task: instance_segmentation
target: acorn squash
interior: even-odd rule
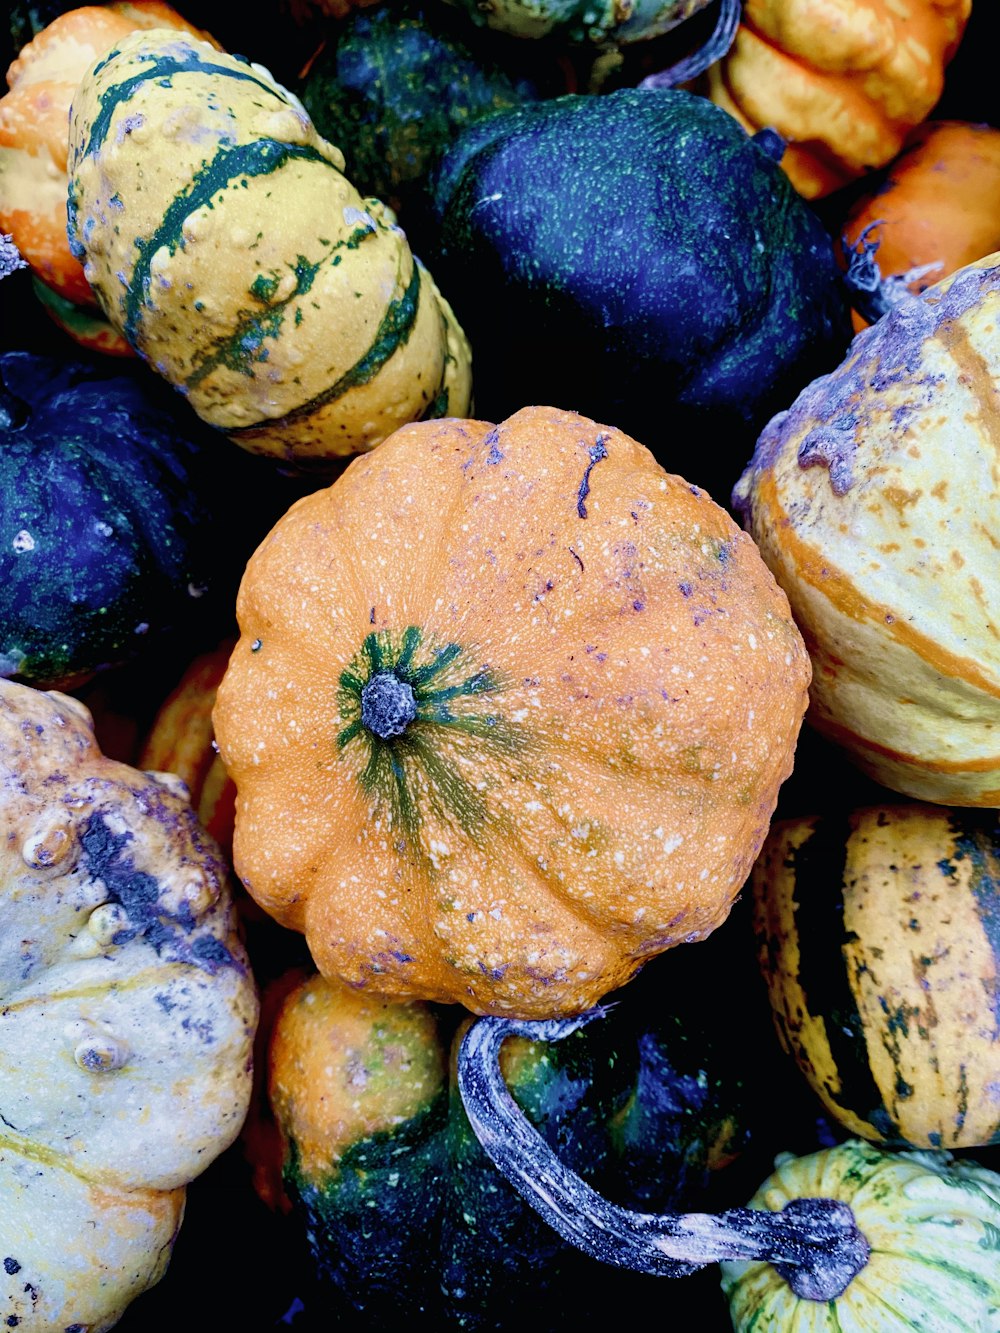
[[[0,672],[35,686],[71,688],[108,666],[128,663],[155,651],[169,635],[185,630],[195,634],[227,583],[231,554],[218,548],[219,537],[239,538],[222,520],[221,485],[200,427],[151,375],[148,383],[125,365],[14,351],[0,353]],[[240,475],[229,469],[228,485]]]
[[[210,45],[160,29],[127,37],[87,72],[73,100],[70,133],[68,227],[71,244],[106,316],[149,364],[180,392],[198,415],[249,451],[320,463],[371,448],[406,421],[466,412],[470,393],[469,348],[447,305],[388,210],[376,199],[364,199],[343,173],[343,154],[320,136],[298,101],[260,66],[214,50]]]
[[[88,712],[76,699],[0,680],[0,801],[6,833],[0,877],[0,1065],[4,1070],[0,1131],[0,1312],[6,1326],[28,1333],[111,1328],[131,1300],[162,1277],[181,1221],[187,1184],[236,1139],[248,1106],[257,999],[246,956],[236,932],[226,863],[175,785],[103,757],[96,745]]]
[[[783,146],[771,135],[754,141],[728,116],[705,99],[680,90],[643,91],[632,88],[597,96],[567,95],[497,113],[464,129],[445,155],[436,177],[435,206],[440,225],[440,254],[434,266],[476,351],[476,412],[495,421],[528,403],[554,403],[614,424],[647,443],[663,465],[726,500],[766,420],[816,375],[837,365],[851,337],[848,299],[830,237],[775,161]]]

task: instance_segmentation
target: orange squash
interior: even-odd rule
[[[218,685],[224,674],[235,640],[223,639],[216,647],[193,660],[157,711],[139,752],[137,766],[145,771],[174,773],[185,783],[199,821],[230,858],[235,814],[235,788],[215,747],[211,716]]]
[[[1000,127],[952,120],[924,122],[909,133],[902,152],[855,197],[842,224],[841,256],[855,249],[862,240],[877,245],[875,257],[883,281],[898,282],[916,295],[962,267],[1000,249]],[[857,331],[868,323],[855,311],[852,317]]]
[[[138,29],[161,27],[181,30],[209,41],[214,40],[160,0],[138,0],[132,3],[81,6],[57,17],[21,50],[7,72],[8,91],[0,100],[0,230],[9,234],[33,272],[38,293],[48,313],[81,344],[110,354],[131,355],[129,344],[103,320],[79,261],[71,254],[67,238],[67,191],[68,119],[72,98],[83,75],[100,55],[127,34]]]
[[[351,464],[331,486],[301,498],[277,523],[248,562],[236,605],[241,634],[217,694],[213,719],[223,761],[237,787],[234,866],[252,897],[284,926],[303,932],[321,973],[390,996],[462,1003],[471,1010],[537,1018],[582,1011],[635,974],[645,960],[683,942],[700,940],[724,921],[767,832],[780,785],[790,770],[811,676],[804,643],[754,543],[705,492],[664,471],[646,448],[623,433],[568,411],[539,406],[522,409],[499,425],[457,418],[407,425]]]
[[[943,91],[945,68],[957,50],[971,11],[970,0],[776,0],[745,0],[742,21],[730,51],[706,71],[704,88],[709,97],[736,117],[750,133],[773,128],[789,143],[781,164],[798,190],[807,198],[821,197],[889,162],[900,151],[907,132],[929,116]]]

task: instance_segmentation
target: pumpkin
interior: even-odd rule
[[[257,1014],[256,991],[234,923],[226,863],[175,786],[104,757],[97,747],[86,707],[68,696],[0,680],[0,795],[5,830],[0,896],[0,1061],[4,1070],[0,1200],[3,1236],[0,1306],[6,1325],[33,1333],[70,1327],[98,1332],[111,1328],[129,1303],[164,1274],[183,1213],[186,1186],[237,1138],[249,1101],[251,1049]]]
[[[847,257],[867,239],[878,247],[874,255],[883,281],[904,285],[915,295],[965,265],[1000,249],[1000,226],[996,220],[1000,201],[1000,128],[955,120],[925,122],[910,132],[899,155],[881,172],[873,175],[854,198],[842,223],[841,252]],[[856,330],[865,327],[867,322],[856,310],[852,315]]]
[[[858,1139],[800,1157],[782,1154],[750,1205],[778,1213],[791,1202],[825,1195],[848,1203],[871,1246],[865,1270],[836,1297],[823,1302],[794,1294],[779,1263],[724,1261],[721,1266],[723,1290],[727,1296],[734,1332],[837,1333],[845,1329],[932,1329],[937,1333],[956,1333],[994,1326],[1000,1293],[1000,1175],[971,1161],[957,1159],[947,1152],[912,1151],[890,1152]]]
[[[497,113],[464,129],[445,155],[436,177],[435,206],[440,222],[440,257],[434,262],[476,351],[476,411],[495,421],[527,403],[554,402],[616,425],[648,443],[664,466],[726,498],[767,419],[814,376],[837,365],[850,340],[849,304],[830,237],[772,157],[773,138],[756,142],[708,100],[680,90],[642,91],[630,87],[599,96],[567,95]],[[688,440],[711,440],[692,459]]]
[[[447,7],[407,3],[360,10],[329,32],[295,88],[319,133],[343,151],[350,177],[362,194],[380,197],[398,213],[412,241],[415,225],[429,229],[431,172],[447,146],[465,125],[497,109],[536,99],[540,94],[534,81],[508,68],[450,20]]]
[[[280,923],[305,935],[320,972],[378,993],[535,1015],[584,1009],[668,947],[707,935],[725,918],[759,848],[791,760],[805,702],[809,671],[800,637],[752,542],[704,492],[663,471],[644,447],[616,429],[557,408],[525,408],[499,425],[465,419],[410,424],[349,466],[333,485],[303,497],[280,519],[249,560],[236,603],[240,637],[217,693],[213,721],[222,759],[238,790],[233,859],[246,890]]]
[[[301,1294],[329,1319],[341,1310],[357,1312],[368,1329],[500,1329],[528,1319],[533,1329],[556,1327],[582,1285],[597,1286],[578,1256],[498,1174],[470,1129],[455,1082],[456,1049],[467,1024],[455,1011],[414,1001],[394,1001],[301,973],[291,988],[279,977],[281,996],[265,1050],[268,1091],[276,1138],[253,1137],[253,1164],[262,1172],[258,1187],[272,1207],[284,1186],[290,1222],[316,1269],[313,1290]],[[706,1018],[707,975],[651,969],[607,1017],[557,1044],[514,1038],[502,1050],[505,1082],[531,1121],[576,1169],[621,1200],[646,1207],[673,1207],[715,1191],[747,1144],[746,1104],[751,1065],[734,1025]]]
[[[152,0],[81,6],[56,17],[22,48],[7,72],[8,91],[0,100],[0,229],[10,233],[36,278],[38,295],[60,326],[80,343],[109,354],[128,355],[132,349],[101,317],[80,263],[70,252],[66,231],[68,116],[74,91],[89,66],[123,36],[135,30],[152,27],[177,29],[211,40],[167,4]]]
[[[211,716],[218,685],[224,673],[236,639],[222,639],[213,649],[195,656],[158,708],[140,747],[136,765],[142,769],[172,773],[183,781],[189,792],[200,822],[216,841],[227,856],[231,856],[235,806],[235,788],[215,747]]]
[[[1000,805],[1000,656],[993,616],[996,595],[991,506],[996,501],[994,379],[997,373],[995,326],[1000,310],[1000,254],[961,268],[943,282],[905,300],[857,337],[839,368],[815,381],[767,425],[732,501],[787,596],[814,663],[809,719],[827,738],[843,747],[863,770],[887,789],[921,800],[962,806]]]
[[[808,199],[823,197],[891,161],[901,150],[907,133],[931,114],[944,89],[945,69],[959,47],[971,9],[971,0],[904,0],[897,4],[858,4],[851,0],[744,0],[741,23],[728,53],[708,68],[699,89],[752,133],[769,126],[789,142],[782,166],[799,192]]]
[[[752,872],[759,963],[767,985],[779,1038],[827,1110],[849,1133],[887,1145],[959,1149],[1000,1144],[1000,1115],[995,1102],[1000,1070],[992,996],[998,988],[995,917],[1000,881],[1000,834],[995,813],[920,804],[874,806],[776,822]]]
[[[221,517],[220,481],[204,448],[205,439],[185,422],[154,376],[149,385],[125,366],[16,351],[0,352],[0,674],[40,687],[72,688],[107,667],[134,661],[158,650],[169,636],[184,629],[195,632],[226,589],[229,557],[215,546],[228,529]]]
[[[129,36],[85,75],[72,105],[68,221],[70,240],[106,316],[142,356],[182,394],[197,414],[251,452],[323,462],[373,447],[396,427],[416,418],[464,413],[471,388],[468,347],[451,311],[388,211],[376,199],[364,199],[346,178],[342,153],[320,137],[298,101],[262,68],[163,29]]]

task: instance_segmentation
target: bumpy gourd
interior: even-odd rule
[[[971,9],[971,0],[904,0],[900,3],[858,3],[854,0],[744,0],[741,26],[727,55],[707,68],[704,91],[753,133],[767,126],[778,131],[790,144],[781,164],[798,190],[807,198],[822,197],[888,162],[900,151],[907,132],[929,116],[942,94],[946,68],[962,38]]]
[[[0,802],[6,834],[0,866],[0,1063],[3,1069],[0,1176],[0,1313],[8,1326],[30,1333],[75,1327],[99,1333],[116,1323],[130,1301],[163,1276],[181,1220],[187,1184],[236,1139],[249,1102],[251,1050],[257,1015],[256,992],[235,927],[225,862],[200,825],[176,779],[142,772],[103,757],[95,743],[89,713],[76,699],[3,680],[0,684]]]
[[[994,617],[998,597],[993,516],[1000,499],[996,465],[998,430],[994,399],[999,363],[995,325],[1000,314],[1000,255],[993,254],[902,303],[856,337],[842,366],[811,384],[766,427],[732,500],[789,600],[814,662],[809,720],[883,786],[918,799],[957,805],[1000,805],[1000,642]]]
[[[912,804],[879,806],[780,821],[773,825],[752,873],[759,964],[767,985],[778,1035],[828,1112],[852,1134],[887,1145],[955,1149],[983,1147],[1000,1142],[996,1089],[1000,1084],[1000,1057],[993,998],[999,987],[995,916],[1000,875],[1000,838],[994,813]]]
[[[800,636],[753,543],[707,494],[662,470],[645,447],[616,429],[555,408],[534,407],[497,425],[462,419],[409,425],[346,469],[334,484],[298,501],[264,539],[247,566],[236,605],[241,634],[218,693],[213,717],[222,759],[238,790],[234,861],[247,890],[272,916],[305,935],[321,972],[384,994],[459,1002],[472,1009],[536,1016],[579,1010],[629,979],[647,958],[711,932],[726,917],[759,849],[794,752],[810,674]]]
[[[847,1202],[872,1247],[864,1270],[841,1294],[823,1303],[794,1294],[777,1264],[762,1262],[722,1262],[722,1282],[736,1333],[839,1333],[846,1329],[933,1329],[935,1333],[959,1333],[993,1327],[1000,1302],[1000,1175],[967,1160],[957,1160],[946,1152],[891,1152],[855,1140],[799,1158],[784,1154],[776,1160],[776,1169],[751,1200],[751,1207],[779,1211],[791,1201],[825,1195]]]
[[[321,461],[371,448],[397,427],[414,419],[465,413],[470,393],[469,348],[449,308],[383,204],[361,196],[343,173],[344,156],[318,134],[299,102],[262,68],[164,29],[124,39],[88,72],[73,100],[70,139],[69,235],[105,315],[147,361],[184,395],[198,415],[250,451]]]

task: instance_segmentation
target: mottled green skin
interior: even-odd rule
[[[360,1312],[367,1330],[461,1330],[560,1327],[565,1310],[576,1306],[595,1266],[553,1232],[496,1171],[473,1134],[454,1083],[398,1128],[355,1143],[340,1159],[336,1172],[321,1187],[304,1181],[292,1152],[284,1178],[313,1255],[320,1292],[333,1284],[336,1298],[317,1296],[317,1308],[336,1310],[335,1300]],[[639,979],[607,1016],[559,1043],[526,1043],[505,1071],[512,1094],[561,1159],[608,1196],[627,1205],[653,1211],[703,1205],[709,1177],[727,1152],[737,1157],[747,1142],[745,1062],[724,1047],[719,1025],[705,1021],[698,993],[644,987]],[[455,1016],[441,1011],[441,1041],[447,1041]],[[653,1017],[668,999],[671,1012]]]
[[[537,99],[538,93],[531,80],[506,70],[492,58],[472,48],[478,43],[475,32],[463,39],[446,7],[436,9],[410,3],[356,11],[329,32],[327,41],[295,89],[321,134],[344,152],[349,176],[362,194],[377,197],[395,208],[407,227],[413,211],[422,217],[428,206],[431,172],[444,151],[463,128],[493,111]]]
[[[193,623],[213,585],[218,555],[211,550],[212,517],[196,441],[185,434],[183,417],[170,414],[132,375],[91,368],[88,363],[15,351],[0,355],[0,379],[7,389],[0,407],[0,674],[42,688],[66,688],[103,668],[135,659],[168,632]]]
[[[527,402],[552,403],[624,429],[652,449],[661,463],[725,502],[763,425],[809,381],[840,363],[852,335],[848,303],[830,237],[773,157],[774,137],[756,143],[733,118],[706,99],[678,90],[625,89],[599,96],[570,95],[496,113],[464,130],[442,159],[434,191],[441,247],[432,264],[475,350],[477,413],[498,421]]]

